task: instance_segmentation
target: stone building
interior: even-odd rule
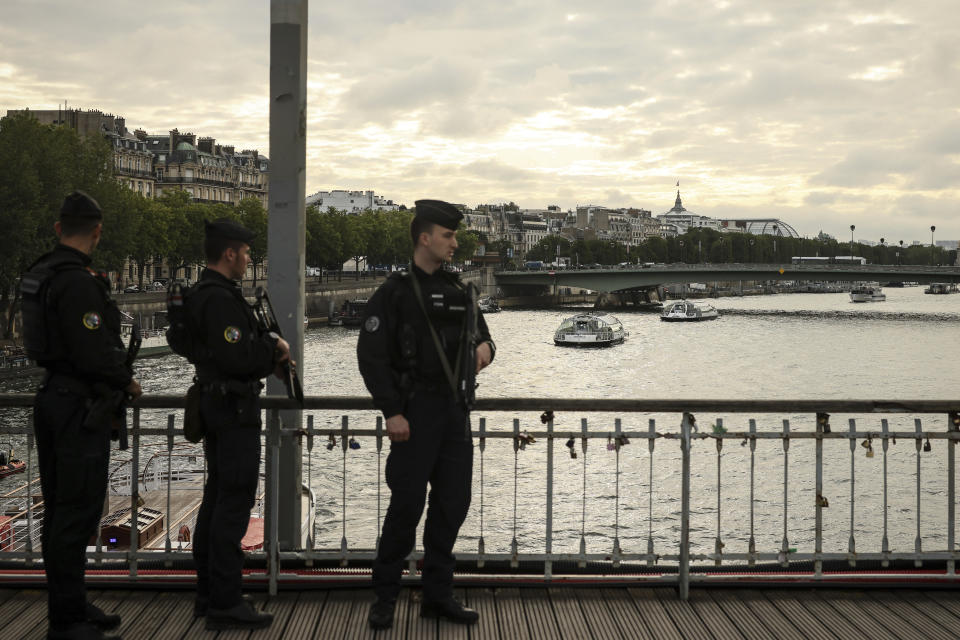
[[[349,213],[357,213],[367,210],[398,211],[399,205],[376,194],[372,190],[360,191],[334,190],[332,191],[319,191],[306,197],[306,206],[315,205],[322,211],[332,208]]]

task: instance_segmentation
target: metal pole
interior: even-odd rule
[[[553,525],[553,492],[554,470],[554,452],[553,419],[551,418],[547,423],[548,438],[547,439],[547,476],[546,499],[546,511],[545,552],[547,557],[544,567],[544,576],[547,581],[552,580],[552,547],[553,537],[552,533]]]
[[[690,459],[691,433],[694,421],[693,417],[689,412],[684,412],[681,427],[682,473],[681,522],[681,537],[679,555],[679,577],[678,586],[680,600],[689,600],[689,572],[690,568],[689,547],[690,525],[690,479],[691,463]]]
[[[280,327],[291,348],[291,356],[303,371],[303,353],[305,214],[306,98],[308,0],[271,0],[270,65],[270,151],[271,163],[269,197],[268,246],[268,287],[277,310]],[[279,461],[275,470],[279,475],[279,543],[284,550],[300,547],[302,462],[300,438],[294,434],[302,426],[302,414],[294,409],[280,412],[280,419],[286,433],[281,435]],[[280,381],[271,376],[267,392],[276,396],[286,391]]]

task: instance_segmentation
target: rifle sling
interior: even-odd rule
[[[433,341],[448,381],[455,398],[459,396],[456,378],[455,378],[448,359],[424,304],[421,291],[416,274],[413,270],[413,265],[411,262],[408,278],[411,282],[415,295],[430,330]],[[456,370],[459,372],[462,349],[458,348],[458,352],[456,364]],[[464,316],[464,325],[466,321],[466,316]]]

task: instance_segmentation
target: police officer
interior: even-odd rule
[[[257,611],[241,594],[243,555],[240,543],[247,528],[259,478],[261,417],[259,395],[264,385],[259,381],[273,372],[280,375],[280,364],[289,360],[289,344],[278,335],[261,330],[236,281],[241,280],[250,262],[249,251],[254,234],[230,219],[205,223],[204,251],[207,263],[187,308],[197,350],[191,360],[196,366],[196,381],[200,388],[200,414],[204,430],[204,450],[207,466],[207,479],[195,529],[193,553],[197,574],[196,617],[205,615],[207,630],[263,628],[272,624],[272,614]]]
[[[458,358],[463,328],[463,286],[457,275],[441,269],[444,262],[450,261],[457,246],[455,233],[462,216],[456,207],[438,200],[418,200],[411,228],[414,253],[409,273],[394,273],[370,298],[357,347],[359,368],[376,407],[383,413],[391,446],[385,473],[391,496],[372,573],[376,600],[369,611],[368,622],[374,629],[391,627],[405,557],[414,549],[416,528],[424,508],[428,482],[431,486],[424,535],[423,598],[422,617],[443,617],[459,623],[475,624],[479,614],[453,598],[452,587],[455,560],[452,550],[470,503],[473,453],[468,415],[454,390],[457,382],[450,379]],[[495,349],[485,322],[480,315],[476,365],[477,372],[491,362]],[[458,312],[442,301],[458,300]]]
[[[53,251],[39,258],[21,278],[25,346],[29,355],[47,370],[35,400],[34,415],[42,493],[45,508],[42,531],[42,552],[48,587],[48,638],[104,639],[103,630],[116,628],[121,622],[119,615],[108,615],[87,601],[84,579],[86,546],[96,534],[106,496],[112,412],[91,412],[95,403],[110,397],[140,397],[141,387],[126,364],[126,351],[122,342],[120,312],[110,296],[107,275],[90,270],[91,256],[102,236],[102,212],[96,200],[77,190],[66,196],[54,227],[60,242]]]

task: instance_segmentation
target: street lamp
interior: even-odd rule
[[[899,240],[899,243],[900,249],[897,253],[898,261],[898,266],[902,265],[901,256],[903,248],[903,240]]]
[[[880,257],[880,263],[882,266],[883,262],[883,254],[885,246],[885,238],[881,237],[880,240],[880,247],[881,247],[879,255]]]
[[[931,264],[934,264],[936,259],[935,252],[934,234],[936,227],[932,225],[930,228],[931,232]]]
[[[684,252],[683,250],[684,244],[683,240],[680,240],[679,243],[680,251],[681,263],[684,262]]]
[[[851,232],[850,251],[850,255],[852,259],[853,253],[853,249],[854,235],[855,225],[851,224],[850,227]]]

